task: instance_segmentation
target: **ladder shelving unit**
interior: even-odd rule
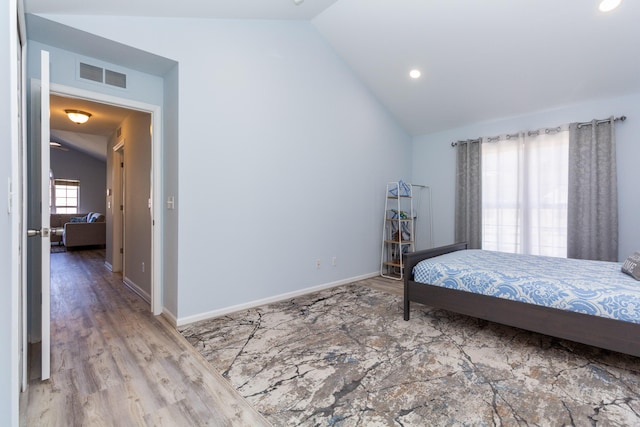
[[[385,211],[382,235],[382,247],[380,269],[381,276],[401,281],[404,277],[404,260],[406,253],[415,251],[414,229],[413,186],[401,181],[388,183],[385,200]]]

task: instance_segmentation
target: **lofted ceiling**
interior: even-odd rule
[[[99,135],[107,137],[111,136],[120,123],[132,112],[122,108],[81,99],[71,98],[55,95],[51,95],[50,100],[50,120],[52,129],[65,131]],[[68,109],[74,109],[88,112],[92,115],[86,123],[81,124],[77,124],[71,121],[64,112]]]
[[[314,17],[338,0],[305,0],[298,5],[292,0],[184,0],[180,1],[172,0],[115,0],[103,1],[71,0],[24,0],[26,13],[97,15],[162,17],[183,17],[225,19],[308,20]]]
[[[599,0],[308,0],[297,6],[292,0],[152,0],[112,0],[105,2],[78,0],[24,0],[26,13],[57,14],[160,16],[193,17],[219,19],[294,19],[310,21],[336,52],[406,130],[414,136],[458,127],[473,123],[520,115],[593,100],[640,92],[640,56],[637,49],[640,36],[640,0],[624,0],[618,9],[607,13],[598,12]],[[414,81],[407,75],[412,68],[420,69],[423,76]]]
[[[106,151],[108,139],[122,122],[132,112],[127,109],[81,99],[64,97],[57,95],[50,95],[50,117],[51,141],[61,143],[63,151],[70,148],[84,153],[101,160],[106,161]],[[86,111],[92,115],[86,123],[78,124],[71,121],[64,112],[69,109]]]

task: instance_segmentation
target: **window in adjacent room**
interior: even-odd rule
[[[54,179],[53,195],[53,199],[52,203],[56,213],[78,213],[80,192],[80,181],[76,180],[60,179]]]
[[[551,130],[521,133],[493,139],[482,143],[482,249],[507,252],[563,257],[567,257],[568,154],[569,138],[567,129],[556,128]]]

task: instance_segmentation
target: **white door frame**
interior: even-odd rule
[[[12,315],[11,319],[12,343],[11,349],[12,365],[19,368],[11,371],[11,389],[15,391],[11,396],[12,402],[11,425],[17,426],[19,415],[19,398],[18,389],[25,391],[28,385],[27,376],[27,279],[26,255],[27,249],[26,226],[27,222],[26,195],[27,172],[26,153],[27,117],[26,86],[26,44],[27,39],[24,9],[21,1],[10,2],[10,13],[16,18],[11,20],[10,29],[10,49],[16,48],[17,66],[11,71],[10,80],[11,94],[9,102],[12,120],[11,125],[11,177],[9,183],[9,202],[8,207],[11,224],[11,242],[12,270],[11,287]],[[15,363],[12,357],[17,357]]]
[[[125,202],[125,170],[123,166],[124,159],[125,139],[123,138],[117,142],[113,149],[115,156],[112,165],[112,193],[111,197],[112,203],[112,208],[116,213],[112,215],[112,241],[113,245],[112,252],[112,271],[122,273],[123,279],[125,276],[125,258],[122,250],[125,240],[125,225],[124,214],[126,209]]]
[[[161,154],[162,148],[162,110],[160,106],[141,102],[77,88],[51,83],[51,94],[87,100],[144,112],[151,114],[151,137],[152,141],[151,148],[152,153],[151,157],[151,189],[150,193],[151,205],[150,211],[152,228],[151,257],[151,310],[154,315],[161,315],[163,308],[163,281],[161,257],[162,253],[162,231],[163,227],[162,202],[162,158]]]

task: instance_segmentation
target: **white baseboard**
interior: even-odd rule
[[[293,298],[310,293],[339,286],[374,277],[379,276],[379,271],[376,272],[341,280],[325,284],[315,286],[295,291],[245,303],[186,317],[176,319],[175,325],[178,327],[199,321],[217,317],[231,313],[248,309],[263,305]]]
[[[112,264],[106,261],[105,260],[104,264],[108,271],[113,272],[113,269]]]
[[[172,326],[176,327],[178,326],[177,321],[177,317],[171,312],[164,307],[162,313],[160,314],[168,320]]]
[[[142,289],[131,280],[127,277],[123,277],[123,283],[139,296],[146,302],[150,304],[151,298],[149,294]]]

